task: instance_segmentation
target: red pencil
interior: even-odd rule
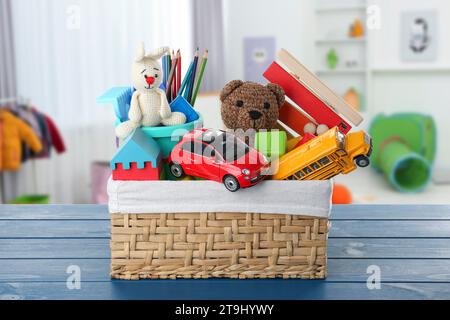
[[[175,88],[176,86],[176,71],[174,74],[174,79],[172,83],[171,91],[172,99],[176,96]],[[172,68],[176,68],[175,52],[172,49]]]
[[[178,95],[179,91],[181,88],[181,81],[182,75],[181,77],[182,69],[182,62],[181,53],[179,49],[178,53],[179,57],[177,63],[177,67],[176,84],[176,95]]]

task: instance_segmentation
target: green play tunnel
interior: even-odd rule
[[[392,141],[384,146],[384,147],[380,154],[380,168],[384,173],[391,184],[400,191],[407,192],[415,192],[423,190],[431,179],[431,167],[429,162],[425,158],[411,150],[407,145],[400,141]]]
[[[27,195],[16,198],[9,203],[11,204],[22,205],[41,204],[49,204],[50,199],[50,195]]]

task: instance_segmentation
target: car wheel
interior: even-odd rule
[[[175,163],[172,163],[170,167],[171,174],[176,178],[182,178],[184,176],[184,172],[182,168],[179,164]]]
[[[234,192],[238,191],[240,189],[240,185],[238,181],[235,177],[229,175],[224,178],[224,184],[227,190]]]
[[[357,166],[364,168],[369,166],[370,164],[370,159],[366,156],[358,156],[355,160]]]

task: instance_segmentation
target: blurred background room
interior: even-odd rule
[[[389,204],[450,204],[450,100],[450,1],[441,0],[195,0],[0,0],[0,154],[11,148],[22,148],[22,159],[0,162],[1,203],[37,203],[70,204],[107,203],[106,182],[110,174],[108,163],[117,148],[114,133],[114,113],[111,106],[97,104],[95,99],[112,86],[130,86],[130,69],[136,46],[143,40],[149,49],[165,45],[180,49],[187,57],[198,47],[209,49],[209,60],[197,107],[203,115],[206,127],[221,128],[219,92],[228,81],[235,79],[266,82],[262,75],[281,48],[285,48],[364,115],[363,129],[371,132],[377,147],[372,157],[372,168],[362,169],[351,175],[337,177],[336,182],[350,190],[354,203]],[[16,136],[7,129],[11,126],[20,128]],[[45,150],[36,152],[38,140]]]

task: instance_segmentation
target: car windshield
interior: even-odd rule
[[[216,151],[222,155],[223,159],[227,162],[233,162],[249,153],[251,149],[244,143],[232,134],[221,131],[208,131],[204,133],[202,138],[204,142],[212,146]]]

